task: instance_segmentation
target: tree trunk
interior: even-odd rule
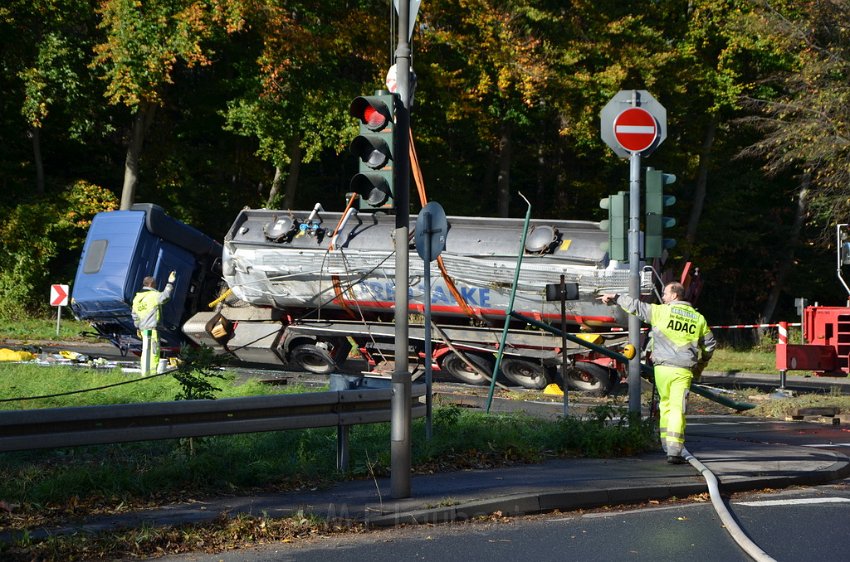
[[[717,120],[717,116],[713,116],[706,129],[699,157],[698,175],[694,191],[694,198],[688,222],[686,234],[686,240],[690,249],[696,239],[696,233],[701,215],[703,210],[707,189],[707,180],[712,147],[716,136]]]
[[[499,165],[497,181],[497,203],[498,215],[501,217],[509,217],[510,189],[510,171],[512,155],[511,133],[509,127],[505,126],[502,131],[499,149]]]
[[[537,162],[538,168],[536,176],[536,191],[534,201],[536,206],[551,209],[554,205],[544,205],[544,202],[546,194],[546,178],[544,172],[546,168],[546,158],[542,142],[538,145],[537,156]]]
[[[135,199],[135,191],[138,183],[139,161],[146,134],[152,122],[156,112],[156,104],[144,101],[140,105],[134,120],[126,156],[124,179],[120,206],[120,210],[129,210]]]
[[[280,186],[283,180],[283,172],[279,166],[275,166],[275,171],[274,178],[272,182],[268,198],[266,204],[266,208],[274,208],[275,204],[274,202],[277,196],[280,191]]]
[[[798,193],[794,221],[788,237],[787,251],[783,253],[782,258],[777,267],[776,278],[769,296],[765,304],[760,322],[769,323],[773,316],[787,276],[793,264],[796,250],[800,243],[800,236],[807,208],[807,197],[810,186],[811,178],[810,174],[805,174],[802,179]]]
[[[40,127],[31,127],[28,132],[28,136],[30,137],[32,143],[34,164],[36,173],[36,193],[42,196],[45,192],[45,177],[40,142]]]
[[[302,160],[302,149],[300,143],[301,139],[299,134],[291,142],[289,148],[289,155],[290,161],[289,170],[286,181],[285,195],[283,201],[283,209],[292,209],[295,205],[295,196],[297,190]]]

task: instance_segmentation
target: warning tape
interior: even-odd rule
[[[710,329],[735,329],[739,328],[744,329],[771,328],[780,326],[780,323],[773,323],[771,324],[747,324],[725,325],[710,326]],[[801,326],[801,323],[781,323],[790,327],[797,326]]]
[[[801,326],[801,322],[793,323],[786,323],[747,324],[721,325],[709,326],[710,329],[747,329],[770,328],[777,328],[783,325],[790,327],[797,327]],[[627,331],[623,328],[615,327],[610,331],[617,332],[622,332]],[[648,331],[648,328],[641,328],[642,331]]]

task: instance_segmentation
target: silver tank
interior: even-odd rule
[[[395,292],[394,215],[351,211],[347,214],[323,212],[318,204],[312,211],[242,210],[224,240],[223,269],[225,281],[239,299],[252,305],[287,310],[295,317],[341,317],[372,320],[391,316]],[[628,265],[610,261],[602,247],[608,237],[595,221],[532,220],[524,248],[520,249],[524,220],[516,219],[449,216],[445,250],[441,254],[449,277],[477,320],[492,324],[502,324],[509,303],[519,251],[523,253],[513,310],[543,321],[557,323],[561,318],[561,301],[546,301],[546,284],[559,284],[562,273],[567,283],[578,283],[580,298],[566,302],[567,322],[594,330],[626,325],[620,309],[600,304],[595,298],[600,292],[626,292],[628,288]],[[459,304],[435,263],[431,267],[431,316],[442,321],[466,318],[469,312]],[[410,313],[422,313],[425,301],[424,264],[413,245],[416,216],[410,217],[409,293]],[[650,278],[641,279],[644,294],[650,291]]]

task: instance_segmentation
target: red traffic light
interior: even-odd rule
[[[385,101],[380,96],[361,96],[354,99],[350,105],[349,114],[354,117],[360,120],[362,124],[372,131],[379,131],[386,128],[392,120],[392,112]]]

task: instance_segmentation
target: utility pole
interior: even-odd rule
[[[398,91],[400,103],[396,111],[395,160],[393,164],[394,172],[396,221],[394,233],[395,253],[395,341],[394,345],[395,365],[392,377],[391,454],[391,496],[396,499],[411,497],[410,475],[411,469],[411,405],[412,383],[409,367],[408,351],[409,347],[408,297],[409,269],[409,220],[410,166],[409,153],[410,109],[410,85],[411,51],[408,38],[410,19],[410,0],[399,0],[397,6],[399,18],[398,25],[398,41],[395,53]]]

